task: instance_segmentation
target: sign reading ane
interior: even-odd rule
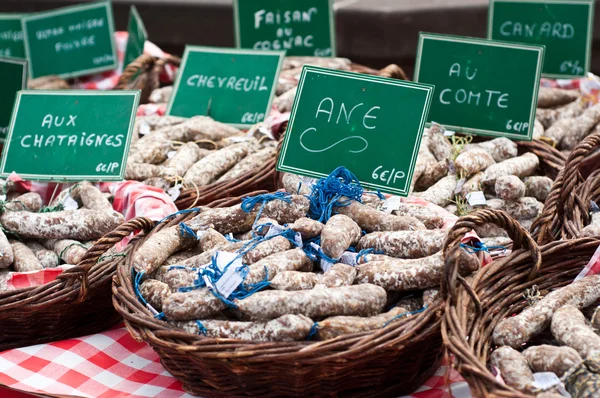
[[[285,50],[288,56],[317,56],[326,57],[335,56],[335,33],[332,0],[234,0],[234,11],[236,42],[237,47],[258,50]]]
[[[114,41],[114,28],[111,2],[102,2],[62,8],[56,10],[24,16],[22,20],[26,53],[29,61],[30,73],[31,78],[49,75],[56,75],[65,78],[91,74],[102,71],[114,69],[118,66]]]
[[[594,0],[490,0],[488,28],[488,39],[518,42],[546,46],[543,72],[545,76],[556,78],[578,77],[583,76],[589,71],[591,58],[592,32],[594,13]]]
[[[339,166],[344,166],[355,174],[364,187],[404,196],[408,195],[420,143],[433,93],[433,86],[355,73],[305,66],[302,73],[277,167],[278,170],[318,178],[325,177]]]
[[[83,180],[98,181],[117,181],[123,178],[136,111],[139,103],[139,91],[114,91],[110,92],[94,91],[36,91],[21,91],[17,95],[0,167],[0,175],[5,177],[15,172],[24,179],[37,180],[77,181]]]
[[[505,137],[524,140],[531,140],[534,124],[538,92],[544,54],[544,47],[479,39],[421,33],[419,39],[415,72],[415,81],[435,85],[435,94],[429,115],[429,122],[435,121],[450,129],[473,134]]]

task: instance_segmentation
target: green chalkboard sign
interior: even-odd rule
[[[187,46],[169,103],[167,110],[168,115],[187,117],[199,115],[207,115],[218,121],[242,128],[263,121],[269,112],[277,84],[279,71],[284,58],[285,52],[240,50],[209,47]]]
[[[594,14],[594,0],[490,0],[488,28],[488,38],[498,40],[509,41],[546,46],[543,73],[545,77],[560,78],[572,78],[586,75],[590,68],[591,57],[592,33]]]
[[[0,88],[0,142],[4,142],[7,134],[11,116],[17,92],[26,88],[27,82],[27,61],[23,59],[4,57],[0,57],[0,75],[1,79]]]
[[[5,177],[15,172],[25,179],[37,180],[78,181],[84,180],[97,181],[117,181],[123,179],[132,131],[139,99],[139,91],[63,91],[30,90],[18,92],[10,123],[9,132],[3,149],[0,175]]]
[[[51,11],[28,15],[22,18],[22,23],[26,53],[29,61],[29,73],[32,78],[49,75],[57,75],[64,78],[86,75],[117,68],[117,59],[114,38],[114,26],[111,2],[96,3],[66,7]]]
[[[408,195],[420,143],[434,91],[433,86],[355,73],[305,66],[302,72],[290,119],[276,169],[316,178],[324,177],[340,166],[348,168],[365,187],[404,196]]]
[[[23,39],[23,34],[21,22],[22,14],[0,14],[0,56],[21,58],[25,58],[25,51]]]
[[[420,33],[415,70],[415,81],[435,85],[436,91],[429,115],[429,122],[435,121],[453,130],[480,135],[497,136],[523,140],[531,140],[533,131],[538,92],[544,56],[544,47],[471,38]]]
[[[234,19],[236,43],[237,47],[258,50],[284,50],[288,56],[315,56],[326,57],[335,56],[336,49],[335,42],[335,31],[333,9],[333,0],[234,0]]]
[[[143,54],[145,41],[149,39],[143,22],[135,6],[131,5],[128,27],[128,38],[124,61],[124,66],[128,65]]]

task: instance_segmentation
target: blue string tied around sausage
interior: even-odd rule
[[[242,210],[247,213],[250,213],[258,203],[261,203],[261,206],[259,210],[255,219],[254,223],[255,225],[262,213],[264,208],[267,203],[273,200],[281,200],[291,204],[291,196],[289,193],[280,191],[272,194],[264,194],[258,195],[251,197],[247,197],[242,200],[241,207]]]
[[[196,324],[198,328],[198,334],[203,334],[205,337],[207,334],[207,330],[201,322],[200,320],[196,320]]]
[[[309,217],[325,224],[332,215],[333,207],[339,207],[348,206],[352,200],[361,202],[364,190],[356,177],[349,170],[342,166],[340,166],[333,171],[328,177],[319,179],[313,187],[311,193],[308,197],[310,201]]]
[[[168,215],[156,223],[158,224],[162,223],[162,222],[170,219],[175,217],[176,216],[181,214],[185,214],[193,212],[199,212],[202,210],[199,208],[190,208],[192,209],[187,209],[178,211],[169,215]]]
[[[158,313],[144,298],[141,294],[139,287],[142,281],[143,277],[145,273],[143,271],[137,272],[132,268],[132,280],[133,278],[134,291],[137,297],[144,305],[153,309],[156,313],[153,317],[159,320],[167,320],[163,312]]]
[[[333,264],[337,263],[339,259],[331,258],[325,254],[320,246],[320,236],[307,241],[303,246],[303,250],[307,256],[311,259],[311,261],[323,260],[329,263]],[[309,243],[313,243],[320,247],[316,248]]]
[[[363,249],[357,254],[356,261],[358,263],[360,263],[361,258],[365,257],[364,258],[365,263],[369,262],[368,261],[366,257],[367,255],[372,254],[383,254],[385,253],[381,250],[376,250],[373,248],[366,248],[368,249]]]
[[[188,238],[192,239],[197,240],[198,238],[196,234],[189,226],[182,222],[180,224],[179,222],[179,227],[180,235],[184,238]]]
[[[318,322],[314,322],[306,338],[306,340],[310,341],[316,334],[318,331],[319,327]]]
[[[460,246],[461,247],[471,254],[474,254],[478,252],[484,251],[489,253],[491,249],[492,250],[502,250],[503,253],[505,253],[507,249],[505,246],[500,246],[502,245],[497,246],[493,245],[492,246],[488,246],[483,242],[477,241],[479,242],[476,242],[472,245],[468,245],[464,243],[461,243]]]
[[[425,306],[421,308],[413,311],[403,313],[396,316],[391,319],[385,323],[383,327],[385,328],[387,326],[391,323],[398,319],[409,316],[414,315],[420,313],[424,311],[429,307],[427,306]]]

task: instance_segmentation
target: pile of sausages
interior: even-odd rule
[[[12,186],[10,182],[4,184],[8,192],[2,204],[3,210],[0,216],[0,291],[10,290],[6,282],[12,272],[26,272],[58,267],[66,269],[78,264],[94,241],[117,227],[124,222],[123,216],[114,210],[108,196],[88,182],[80,182],[72,188],[61,192],[48,207],[43,207],[40,195],[36,193],[19,194],[11,191]],[[64,210],[66,204],[69,210]]]

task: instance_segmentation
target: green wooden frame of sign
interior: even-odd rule
[[[590,71],[591,63],[591,56],[593,36],[594,14],[594,10],[595,0],[489,0],[488,24],[487,35],[487,39],[492,39],[493,33],[493,28],[494,8],[496,3],[527,3],[542,4],[546,3],[551,4],[578,5],[588,5],[588,20],[587,43],[584,66],[584,73],[580,75],[564,73],[565,74],[542,73],[543,77],[559,79],[580,78],[585,75]]]
[[[126,50],[124,56],[124,67],[135,60],[137,56],[130,59],[129,58],[130,43],[137,44],[137,41],[134,41],[131,36],[131,25],[132,21],[136,23],[137,33],[142,33],[144,40],[141,46],[141,50],[136,44],[136,48],[140,54],[143,54],[145,41],[148,40],[148,34],[142,19],[138,12],[136,7],[133,4],[130,9],[130,13],[128,26],[127,30],[129,34],[128,40],[126,46]],[[139,34],[135,36],[139,38]]]
[[[520,140],[526,140],[530,141],[532,139],[539,88],[539,83],[542,74],[543,62],[544,46],[538,46],[509,42],[458,36],[427,33],[421,32],[419,37],[415,67],[414,77],[414,81],[418,82],[420,77],[421,61],[423,46],[425,40],[431,40],[446,41],[458,43],[474,44],[494,47],[498,47],[518,49],[530,51],[538,53],[538,59],[535,77],[538,84],[534,84],[534,89],[531,96],[531,110],[529,116],[529,124],[527,136],[520,134],[516,134],[504,131],[496,131],[480,128],[453,125],[444,123],[443,120],[431,120],[441,123],[448,129],[470,134],[499,137],[505,137]],[[431,122],[427,122],[427,127],[431,126]],[[430,119],[435,116],[430,114]]]
[[[68,78],[82,76],[115,69],[118,67],[118,62],[114,35],[115,29],[112,9],[112,5],[110,1],[102,1],[89,4],[77,5],[64,7],[57,10],[42,12],[34,14],[30,14],[22,18],[22,24],[24,35],[24,42],[27,58],[30,59],[30,51],[27,32],[26,22],[44,18],[68,14],[77,11],[85,10],[104,7],[106,8],[108,28],[111,33],[110,42],[114,61],[110,64],[95,68],[91,68],[58,75],[63,78]],[[32,62],[29,62],[29,75],[32,77],[38,77],[33,72]]]
[[[0,57],[0,63],[10,63],[20,65],[22,66],[22,72],[21,91],[27,87],[27,60],[19,58],[9,57]],[[0,143],[5,143],[5,138],[0,136]],[[11,115],[7,115],[9,120],[11,119]],[[10,109],[12,110],[14,106],[14,100],[13,105]]]
[[[279,57],[278,65],[275,74],[268,102],[264,114],[266,119],[270,111],[276,90],[280,72],[285,56],[285,51],[262,51],[242,49],[238,49],[198,46],[186,46],[184,53],[174,85],[172,93],[167,106],[166,115],[170,115],[178,94],[180,85],[187,65],[188,57],[191,52],[201,52],[221,54],[234,54],[243,55]],[[237,128],[246,128],[251,126],[255,123],[227,123],[221,120],[216,120],[228,124]]]
[[[14,20],[14,21],[18,20],[21,31],[22,31],[22,18],[28,14],[14,13],[4,13],[0,14],[0,21],[9,20]],[[18,58],[25,58],[26,56],[25,51],[24,44],[25,43],[21,42],[22,51],[22,55],[18,54],[13,55],[12,53],[9,57]]]
[[[306,79],[309,74],[325,75],[358,81],[362,81],[406,88],[425,92],[425,99],[420,116],[416,138],[412,153],[410,164],[403,188],[397,188],[368,181],[358,175],[360,171],[349,167],[350,171],[356,174],[363,187],[402,196],[407,196],[409,192],[424,128],[433,97],[434,86],[429,84],[415,83],[402,80],[336,70],[311,66],[304,66],[299,82],[298,91],[295,97],[287,129],[276,168],[280,171],[289,172],[316,178],[328,177],[327,173],[286,165],[286,158],[293,133],[294,126]],[[376,180],[381,180],[381,174],[393,175],[392,167],[386,171],[382,169],[378,171],[379,177],[371,177]],[[395,152],[393,156],[398,156],[398,148],[395,144],[390,146],[389,140],[386,147]],[[375,160],[378,165],[385,162],[372,156],[368,158]],[[371,175],[375,172],[365,165],[365,169]],[[403,171],[396,168],[398,172]],[[336,166],[343,166],[341,163]],[[357,154],[361,152],[352,152]],[[364,173],[364,170],[359,170]]]
[[[334,7],[333,9],[334,0],[328,0],[329,4],[328,8],[329,14],[330,31],[331,53],[332,51],[331,57],[336,57],[336,37],[335,20]],[[237,48],[241,48],[241,43],[240,20],[238,0],[233,0],[234,20],[234,31],[235,45]]]
[[[18,93],[15,102],[10,123],[9,132],[2,153],[2,157],[0,165],[0,177],[7,177],[12,174],[13,170],[6,170],[7,155],[10,148],[11,141],[21,99],[23,95],[46,95],[69,96],[133,96],[133,104],[125,144],[123,148],[123,154],[120,165],[120,174],[99,178],[99,174],[93,175],[73,175],[67,174],[61,175],[51,174],[33,174],[19,173],[19,176],[27,180],[52,181],[70,181],[74,182],[86,180],[93,181],[122,181],[124,177],[126,166],[137,109],[140,97],[140,90],[93,91],[79,90],[23,90]]]

